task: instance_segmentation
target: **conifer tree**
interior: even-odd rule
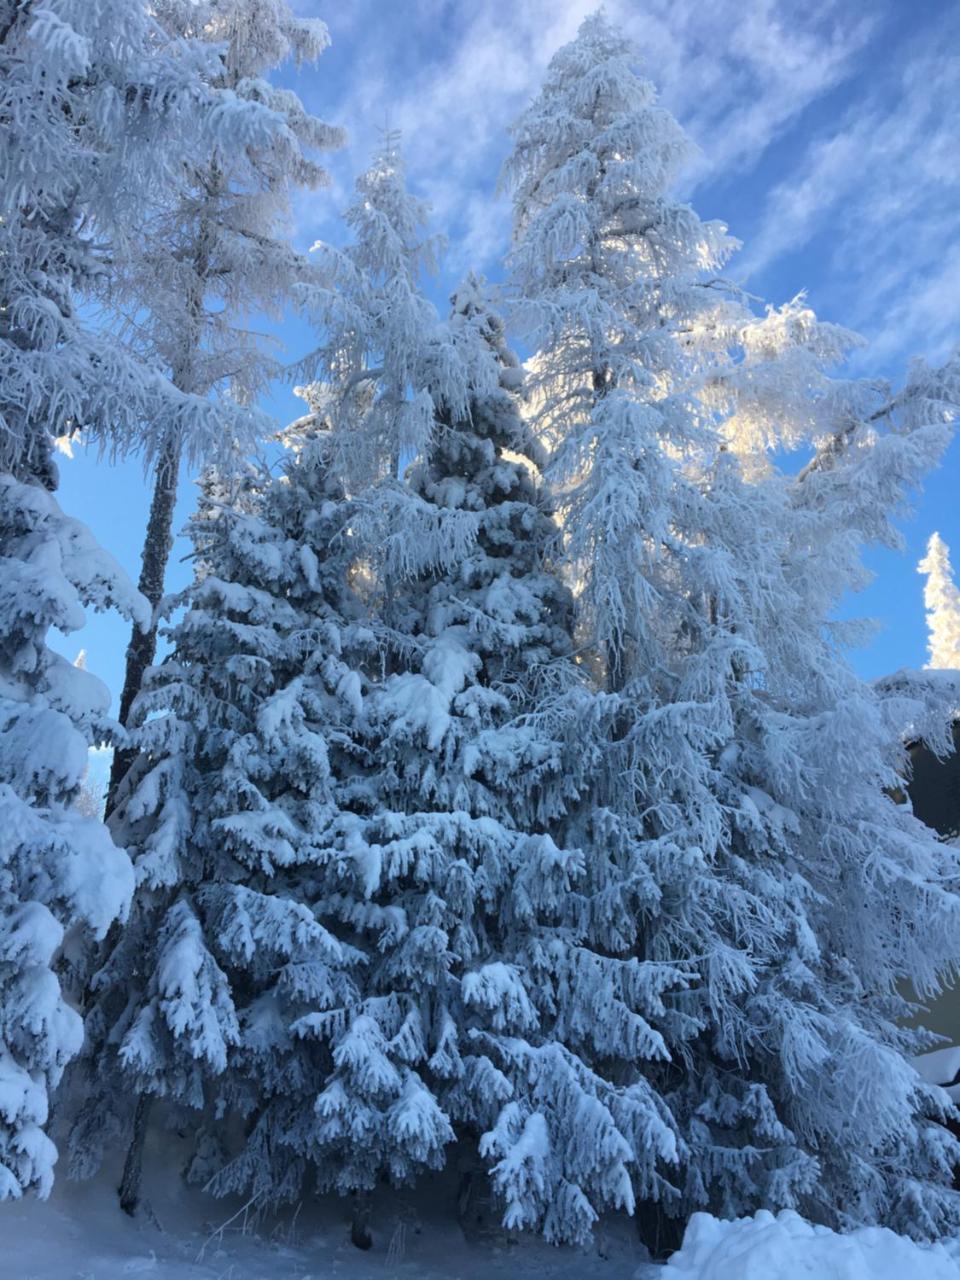
[[[370,1190],[381,1173],[401,1181],[450,1158],[444,1149],[456,1139],[469,1170],[482,1161],[492,1172],[505,1221],[510,1227],[543,1226],[555,1240],[568,1239],[567,1202],[582,1196],[579,1178],[602,1205],[620,1203],[626,1143],[607,1109],[603,1083],[566,1048],[578,1032],[558,1029],[558,990],[572,980],[563,939],[569,915],[565,904],[580,870],[577,851],[558,848],[551,835],[565,804],[557,743],[528,717],[541,689],[575,687],[569,601],[548,560],[556,529],[538,470],[544,456],[518,414],[522,375],[484,288],[471,279],[458,291],[450,324],[442,327],[418,288],[430,241],[421,230],[425,209],[406,193],[397,142],[393,138],[358,185],[360,199],[348,215],[356,240],[344,254],[323,250],[343,293],[316,296],[316,313],[324,332],[311,399],[328,407],[363,492],[358,523],[377,555],[372,592],[381,609],[382,677],[371,690],[364,730],[368,746],[367,776],[354,785],[358,823],[331,906],[371,959],[362,972],[363,1021],[321,1102],[330,1183],[342,1190]],[[589,1157],[575,1117],[588,1114],[599,1129],[599,1158]],[[395,480],[397,457],[415,453],[403,484]],[[548,1121],[538,1104],[553,1095],[557,1114]]]
[[[83,817],[74,807],[85,769],[87,746],[112,737],[106,690],[90,673],[73,669],[46,647],[49,627],[69,632],[83,625],[83,607],[117,607],[135,625],[148,625],[146,605],[84,527],[64,514],[52,494],[58,484],[53,442],[82,432],[119,451],[143,440],[145,425],[180,411],[161,378],[90,325],[79,304],[126,251],[142,203],[175,186],[182,162],[215,130],[223,142],[264,136],[262,110],[226,111],[215,122],[203,89],[204,53],[186,42],[170,46],[140,0],[92,0],[84,5],[4,3],[0,8],[0,108],[4,137],[0,155],[0,699],[2,797],[0,1043],[5,1098],[0,1129],[0,1198],[14,1196],[31,1187],[49,1192],[56,1151],[43,1133],[50,1090],[81,1043],[80,1020],[63,998],[58,975],[62,950],[85,932],[98,937],[127,910],[132,884],[129,865],[97,820]]]
[[[456,1136],[489,1167],[508,1226],[541,1229],[556,1242],[584,1238],[601,1210],[634,1203],[627,1165],[642,1133],[656,1156],[673,1159],[677,1142],[668,1114],[636,1069],[615,1086],[586,1054],[598,992],[611,993],[611,1016],[630,1042],[658,1052],[659,1039],[645,1017],[660,1008],[660,991],[678,976],[669,964],[638,976],[635,964],[609,965],[600,945],[577,948],[591,905],[572,888],[582,873],[578,849],[559,846],[552,835],[569,800],[551,721],[531,714],[544,690],[576,700],[581,676],[570,660],[569,605],[548,560],[556,532],[536,470],[544,456],[521,420],[514,394],[523,380],[481,289],[470,283],[459,294],[450,327],[440,328],[421,299],[395,311],[379,305],[380,291],[351,293],[347,321],[331,306],[324,352],[342,350],[346,358],[317,360],[335,376],[310,391],[340,424],[342,445],[363,458],[367,477],[385,477],[361,502],[367,540],[378,549],[385,674],[369,698],[371,777],[357,797],[363,820],[356,842],[354,883],[337,908],[353,926],[380,935],[365,989],[373,1016],[330,1098],[330,1169],[344,1168],[341,1187],[371,1187],[380,1168],[406,1176],[411,1163],[398,1161],[388,1118],[406,1072],[416,1067],[415,1098],[423,1114],[421,1160],[439,1161],[444,1143]],[[404,192],[398,156],[377,161],[368,185],[372,191],[349,262],[386,263],[404,298],[417,286],[414,228],[418,211]],[[420,454],[401,485],[384,462],[402,441]],[[418,423],[415,437],[399,435],[408,413]],[[377,336],[351,347],[354,333]],[[610,1047],[610,1026],[596,1033]]]
[[[397,1106],[421,1160],[439,1161],[443,1145],[458,1137],[464,1157],[486,1164],[507,1227],[540,1229],[555,1242],[582,1238],[603,1208],[633,1206],[628,1164],[640,1135],[665,1158],[673,1156],[676,1139],[668,1116],[639,1075],[613,1083],[583,1051],[601,997],[609,1001],[609,1021],[597,1034],[611,1044],[611,1021],[632,1046],[659,1042],[635,1005],[659,1006],[658,987],[673,973],[665,964],[641,993],[630,966],[615,972],[598,947],[578,947],[589,907],[578,890],[583,871],[580,852],[553,839],[569,801],[558,743],[532,711],[544,690],[575,697],[581,679],[572,661],[570,598],[548,561],[557,533],[537,469],[543,455],[519,415],[520,369],[504,343],[502,326],[478,282],[470,280],[455,295],[448,365],[460,364],[467,388],[465,412],[435,393],[432,441],[407,472],[407,489],[390,489],[384,571],[396,584],[386,645],[395,649],[387,675],[369,694],[370,769],[351,879],[334,905],[373,954],[363,977],[365,1034],[325,1096],[333,1167],[342,1167],[344,1186],[370,1186],[379,1163],[392,1175],[407,1174],[390,1121]]]
[[[649,1018],[650,1033],[631,1042],[618,1019],[601,1014],[585,1025],[582,1055],[615,1086],[640,1078],[649,1092],[648,1124],[666,1114],[674,1149],[637,1125],[627,1137],[625,1207],[672,1217],[706,1207],[727,1216],[782,1205],[843,1223],[882,1220],[919,1234],[935,1234],[956,1215],[948,1184],[953,1142],[943,1129],[918,1118],[943,1112],[902,1055],[917,1041],[896,1024],[906,1009],[897,985],[911,976],[928,992],[955,969],[957,903],[950,860],[887,796],[902,749],[881,700],[857,681],[824,636],[841,591],[862,580],[861,546],[890,532],[889,516],[943,445],[944,426],[919,415],[910,433],[884,432],[874,384],[829,384],[824,367],[848,345],[848,336],[806,320],[798,302],[757,322],[716,274],[733,243],[668,195],[683,136],[633,69],[637,52],[598,15],[553,59],[541,95],[519,121],[508,171],[517,195],[513,266],[519,306],[535,337],[536,422],[554,451],[549,471],[558,486],[567,564],[579,582],[583,634],[600,659],[607,689],[550,709],[555,722],[569,715],[569,771],[587,801],[571,807],[563,842],[584,848],[582,938],[619,978],[631,1013]],[[778,474],[771,453],[811,439],[824,447],[801,480]],[[590,1202],[565,1216],[567,1237],[580,1238],[590,1227]],[[573,1011],[591,988],[582,981],[570,997]]]
[[[904,745],[905,728],[940,754],[948,750],[956,689],[907,672],[868,687],[853,674],[840,648],[863,628],[832,621],[843,596],[870,580],[861,560],[864,547],[875,542],[900,550],[904,542],[892,519],[947,447],[960,400],[955,358],[938,370],[916,363],[902,389],[894,393],[882,382],[831,380],[810,397],[809,462],[797,475],[783,475],[770,461],[767,482],[750,494],[751,536],[726,516],[749,593],[745,608],[762,660],[762,693],[753,700],[762,737],[739,749],[748,778],[791,816],[790,856],[812,891],[805,913],[815,947],[806,998],[820,1013],[805,1042],[823,1057],[826,1070],[806,1069],[813,1087],[797,1088],[785,1066],[760,1065],[783,1118],[817,1156],[821,1177],[805,1211],[847,1225],[879,1219],[910,1235],[937,1236],[957,1217],[957,1199],[950,1189],[958,1149],[937,1122],[943,1115],[904,1057],[931,1043],[927,1034],[904,1029],[923,1010],[903,997],[911,988],[924,1002],[951,980],[956,967],[957,859],[892,798],[909,768]],[[786,442],[769,441],[771,455]]]
[[[155,610],[161,601],[172,540],[172,522],[182,458],[197,461],[238,441],[248,445],[269,431],[269,421],[253,404],[278,369],[276,357],[265,337],[249,326],[253,313],[278,316],[310,273],[309,263],[284,238],[291,194],[297,188],[313,189],[328,179],[314,153],[341,145],[343,133],[310,114],[293,91],[272,86],[265,75],[284,61],[315,62],[330,41],[322,21],[297,17],[283,0],[164,0],[154,7],[158,22],[169,37],[207,43],[213,56],[207,89],[223,111],[234,102],[254,107],[268,123],[266,138],[249,137],[241,144],[215,138],[200,162],[189,166],[181,188],[141,218],[140,241],[125,270],[108,278],[107,300],[121,313],[120,333],[129,345],[165,370],[175,388],[208,407],[203,415],[164,423],[150,446],[153,494],[143,549],[140,589]],[[124,724],[156,649],[156,627],[132,631],[118,715]],[[114,755],[108,809],[112,807],[118,783],[133,757],[122,749]]]
[[[929,667],[935,669],[960,670],[960,592],[956,585],[948,548],[939,534],[935,533],[930,536],[926,555],[918,564],[918,571],[926,576],[924,594],[929,632]]]
[[[351,949],[331,934],[313,907],[337,843],[340,780],[363,687],[351,657],[363,643],[362,611],[348,585],[348,510],[328,464],[328,441],[316,433],[297,439],[279,481],[251,472],[242,485],[209,473],[202,508],[189,527],[197,552],[197,580],[185,595],[185,617],[171,630],[171,654],[150,673],[135,706],[139,755],[121,790],[111,826],[133,857],[139,888],[131,921],[95,978],[87,1070],[95,1086],[73,1129],[75,1171],[86,1174],[99,1160],[98,1145],[141,1121],[128,1161],[124,1207],[135,1207],[144,1104],[134,1101],[158,1097],[200,1113],[203,1139],[190,1172],[205,1181],[233,1157],[217,1185],[223,1190],[242,1185],[261,1201],[287,1199],[299,1192],[310,1151],[313,1099],[331,1066],[305,1029],[315,1022],[338,1023],[338,1011],[352,1002]],[[231,1122],[240,1116],[246,1131],[240,1152],[230,1147]]]

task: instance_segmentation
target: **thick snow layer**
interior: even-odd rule
[[[663,1280],[960,1280],[960,1264],[943,1245],[922,1246],[883,1228],[864,1228],[844,1236],[807,1222],[791,1210],[776,1215],[761,1210],[754,1217],[725,1222],[703,1213],[692,1216],[681,1250],[672,1256],[664,1271]]]
[[[916,1056],[912,1061],[918,1073],[925,1082],[945,1086],[953,1085],[960,1073],[960,1046],[952,1046]]]

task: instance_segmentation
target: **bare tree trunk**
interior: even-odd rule
[[[471,1243],[496,1237],[500,1223],[492,1202],[489,1183],[484,1170],[478,1159],[463,1162],[457,1196],[457,1214],[460,1227],[465,1239]]]
[[[134,1115],[133,1132],[125,1161],[120,1185],[118,1191],[120,1207],[129,1217],[134,1215],[139,1204],[143,1151],[152,1099],[149,1094],[141,1094],[138,1098]]]
[[[183,446],[182,434],[174,427],[169,427],[165,435],[158,454],[152,500],[143,549],[139,588],[155,612],[163,595],[166,570],[173,544],[172,526]],[[186,308],[182,327],[179,358],[171,361],[171,382],[177,390],[190,394],[205,394],[211,387],[196,385],[195,355],[201,344],[205,294],[209,268],[209,241],[212,229],[206,218],[201,218],[194,243],[191,278],[185,287]],[[156,653],[157,627],[152,625],[145,634],[134,627],[126,655],[125,676],[119,711],[119,722],[127,728],[132,704],[140,690],[145,671],[154,661]],[[106,805],[107,816],[116,805],[118,789],[135,756],[135,752],[121,749],[114,752]],[[214,166],[205,185],[211,198],[222,189],[222,176]]]
[[[172,522],[177,493],[182,446],[180,434],[172,431],[164,439],[157,462],[153,493],[143,549],[139,589],[155,611],[163,596],[166,570],[173,544]],[[141,687],[145,671],[153,662],[156,656],[157,628],[154,623],[145,633],[134,624],[126,653],[124,682],[119,709],[119,722],[127,728],[132,705]],[[119,748],[114,752],[106,804],[107,815],[115,807],[119,785],[134,760],[135,751]]]

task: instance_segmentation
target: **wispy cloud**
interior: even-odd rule
[[[887,80],[866,99],[853,102],[834,131],[814,137],[794,171],[767,195],[765,225],[747,257],[753,270],[758,269],[785,251],[801,248],[837,211],[853,200],[859,217],[867,219],[871,228],[889,223],[907,211],[924,214],[919,197],[955,186],[957,170],[955,152],[960,111],[957,90],[960,85],[960,59],[953,51],[927,47],[914,50],[897,83]],[[875,253],[872,238],[858,236],[858,219],[846,212],[844,242],[861,241],[861,252]]]
[[[754,278],[786,258],[796,284],[808,284],[804,272],[817,275],[821,309],[826,305],[871,337],[870,360],[920,353],[935,357],[960,339],[960,247],[957,243],[958,174],[957,141],[960,131],[960,57],[956,53],[960,22],[954,21],[937,33],[927,33],[904,48],[893,68],[875,78],[868,93],[851,102],[835,127],[812,138],[789,174],[766,194],[758,232],[738,262],[738,269]]]
[[[363,167],[383,128],[399,129],[404,136],[411,184],[432,202],[436,224],[449,235],[448,272],[458,274],[470,266],[488,267],[502,255],[509,233],[509,212],[504,201],[496,201],[497,178],[509,146],[507,127],[537,87],[553,50],[574,35],[581,19],[596,7],[594,0],[573,0],[561,5],[548,0],[527,0],[511,9],[487,0],[460,9],[434,0],[416,0],[389,12],[376,0],[357,0],[344,24],[336,17],[329,22],[337,44],[328,56],[355,63],[340,99],[332,85],[323,103],[351,133],[351,147],[345,162],[333,162],[334,176],[346,187],[346,170],[353,174]],[[319,206],[313,202],[299,210],[301,217]],[[358,30],[365,33],[358,46],[354,44]]]
[[[845,80],[854,71],[857,57],[879,24],[875,16],[866,17],[855,7],[824,0],[807,5],[804,9],[781,0],[756,0],[740,4],[727,0],[708,6],[688,0],[655,0],[650,5],[619,4],[622,21],[646,53],[646,69],[658,85],[665,102],[674,110],[702,151],[701,158],[689,180],[690,187],[718,176],[746,172],[813,102]]]
[[[345,11],[328,15],[335,46],[325,58],[350,66],[349,76],[334,76],[315,104],[332,113],[352,134],[348,162],[334,162],[335,197],[348,186],[347,173],[361,167],[380,127],[400,128],[407,138],[412,182],[433,201],[438,222],[451,236],[451,271],[472,264],[488,266],[502,254],[508,230],[508,209],[493,200],[498,173],[509,146],[507,127],[538,87],[552,52],[574,35],[581,20],[596,7],[595,0],[520,0],[512,5],[480,0],[468,7],[421,0],[388,9],[378,0],[358,0]],[[665,101],[685,123],[703,152],[689,183],[707,180],[718,172],[749,168],[810,103],[845,77],[873,24],[830,0],[812,4],[801,17],[789,0],[723,0],[707,8],[698,0],[609,0],[606,10],[638,41],[648,73],[657,81]],[[317,231],[316,212],[325,220],[331,204],[312,201],[300,208],[305,237]]]
[[[957,254],[951,250],[956,204],[955,151],[960,115],[956,56],[959,21],[932,22],[906,47],[886,38],[898,0],[876,4],[867,16],[856,0],[738,0],[608,0],[606,9],[640,46],[644,67],[701,150],[683,189],[697,200],[701,191],[723,212],[726,191],[739,198],[733,230],[747,241],[733,271],[763,281],[769,268],[792,262],[791,284],[809,287],[817,308],[878,338],[883,356],[915,350],[936,354],[958,324]],[[297,0],[300,10],[325,15],[335,43],[306,87],[311,107],[347,126],[352,146],[330,164],[335,185],[327,193],[300,201],[296,212],[301,243],[343,236],[335,218],[384,127],[402,130],[412,186],[433,204],[436,226],[450,238],[445,279],[474,266],[495,275],[509,240],[509,205],[495,198],[497,179],[510,144],[507,128],[539,86],[551,53],[572,36],[596,0],[476,0],[470,7],[443,0],[414,0],[395,6],[364,0],[325,13],[326,0]]]

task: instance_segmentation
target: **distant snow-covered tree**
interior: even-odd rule
[[[78,811],[87,817],[98,818],[103,816],[103,798],[101,789],[90,775],[90,760],[92,751],[88,751],[87,767],[77,795],[73,803]],[[85,650],[81,648],[74,662],[74,667],[82,671],[87,670],[87,655]],[[106,750],[110,749],[98,744],[97,750]]]
[[[926,556],[919,562],[918,571],[927,577],[924,594],[929,632],[929,668],[960,670],[960,591],[957,587],[950,559],[949,549],[939,534],[935,532],[929,539]]]
[[[156,19],[169,38],[199,41],[210,47],[213,64],[205,82],[226,127],[210,134],[206,152],[187,165],[180,187],[143,212],[135,254],[106,280],[105,297],[121,314],[119,332],[128,345],[165,370],[175,388],[205,408],[191,419],[182,413],[161,426],[150,443],[153,494],[143,549],[140,589],[155,609],[162,597],[182,457],[202,459],[237,442],[248,444],[269,431],[269,421],[254,403],[279,366],[265,336],[250,326],[253,315],[278,316],[310,273],[310,265],[286,240],[292,192],[324,183],[328,177],[315,158],[317,152],[341,145],[342,133],[310,114],[293,91],[272,86],[265,76],[283,61],[314,62],[328,45],[327,29],[320,20],[298,17],[283,0],[164,0],[153,6]],[[119,713],[124,724],[156,648],[156,628],[131,633]],[[239,143],[231,126],[232,106],[256,111],[263,137],[252,135]],[[114,754],[109,805],[132,756],[122,749]]]

